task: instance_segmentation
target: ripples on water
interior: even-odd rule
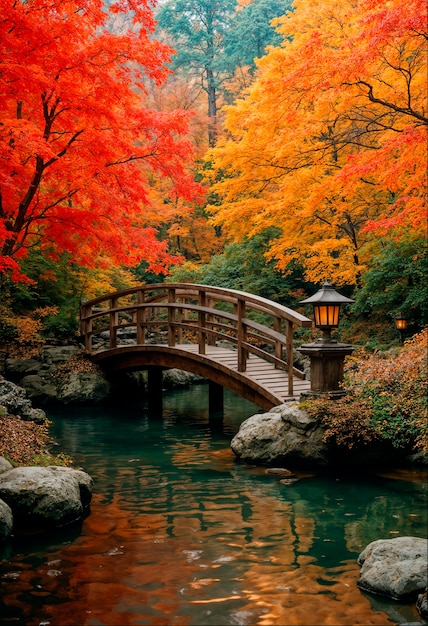
[[[16,541],[3,546],[0,624],[72,626],[124,625],[189,626],[258,625],[381,625],[421,621],[415,608],[362,594],[355,585],[360,572],[355,558],[370,541],[404,535],[426,536],[426,481],[420,472],[404,471],[385,476],[365,475],[356,470],[352,475],[298,472],[296,482],[236,462],[228,444],[242,420],[256,412],[255,406],[226,393],[224,419],[207,419],[207,389],[203,385],[165,395],[163,418],[149,418],[144,409],[73,409],[54,415],[54,433],[63,450],[94,477],[95,485],[91,512],[81,525],[42,537]]]

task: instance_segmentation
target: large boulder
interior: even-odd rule
[[[14,468],[13,467],[12,464],[6,459],[4,457],[0,456],[0,474]]]
[[[174,389],[178,388],[187,387],[191,384],[196,382],[200,382],[204,379],[202,377],[192,373],[174,368],[163,370],[163,387],[167,389]]]
[[[46,405],[57,400],[57,387],[49,376],[48,377],[36,374],[30,374],[25,376],[21,379],[20,384],[25,390],[30,400],[42,405]]]
[[[7,358],[5,365],[5,373],[9,379],[18,384],[24,389],[29,401],[40,406],[44,406],[58,403],[69,404],[89,403],[94,404],[104,401],[110,396],[110,385],[100,369],[94,366],[79,346],[75,345],[65,345],[63,346],[42,346],[39,357],[28,360],[13,358]]]
[[[6,413],[17,416],[24,420],[33,421],[37,423],[43,423],[46,419],[46,413],[41,409],[36,409],[32,407],[31,400],[27,397],[27,393],[24,389],[0,376],[0,404],[5,407]]]
[[[110,391],[110,387],[109,383],[104,376],[96,372],[71,372],[65,377],[58,386],[57,393],[57,400],[64,404],[93,403],[97,403],[106,399],[109,395]]]
[[[328,447],[323,441],[324,429],[317,420],[309,417],[307,413],[299,407],[299,403],[291,402],[274,408],[267,413],[255,415],[244,421],[231,443],[232,450],[237,457],[245,461],[265,465],[288,463],[302,465],[311,464],[326,465],[328,461]]]
[[[65,467],[53,466],[46,467],[21,467],[12,469],[0,474],[0,498],[12,509],[14,528],[36,531],[40,531],[65,525],[83,518],[85,511],[89,506],[91,500],[93,482],[91,477],[85,472]]]
[[[413,537],[398,537],[393,539],[380,539],[369,544],[358,557],[358,564],[362,566],[358,586],[365,591],[399,600],[415,599],[426,589],[428,582],[428,539]]]

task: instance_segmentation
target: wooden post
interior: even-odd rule
[[[175,307],[168,307],[168,345],[172,347],[175,346]],[[168,289],[168,303],[175,303],[175,289]]]
[[[207,338],[206,329],[206,315],[205,311],[199,310],[198,313],[198,323],[199,329],[198,338],[199,350],[199,354],[206,354],[206,336]],[[205,291],[199,290],[199,304],[202,308],[206,306],[206,295]]]
[[[177,320],[179,325],[177,329],[177,343],[180,345],[183,341],[182,336],[183,338],[183,330],[182,326],[183,318],[183,310],[182,308],[178,308],[177,313]]]
[[[92,326],[93,322],[92,318],[86,319],[87,317],[92,315],[92,305],[82,305],[82,314],[81,325],[81,334],[83,335],[85,342],[85,350],[91,353],[92,351]]]
[[[246,311],[246,307],[245,300],[238,299],[237,313],[238,317],[237,326],[237,335],[238,357],[238,372],[246,372],[246,366],[247,352],[244,346],[247,340],[247,328],[243,321]]]
[[[282,352],[283,344],[277,339],[275,339],[275,357],[280,360],[283,360],[283,356]],[[274,319],[274,330],[279,333],[282,334],[282,322],[281,318],[275,316]],[[275,368],[278,368],[277,364],[275,364]]]
[[[136,337],[137,345],[141,345],[145,344],[145,340],[146,330],[144,323],[146,318],[146,309],[142,306],[145,300],[145,293],[142,289],[137,292],[137,305],[136,318],[137,332]]]
[[[210,330],[213,330],[213,327],[214,317],[211,313],[206,316],[206,323]],[[215,337],[213,333],[208,333],[208,339],[207,341],[208,345],[216,345],[216,341]],[[214,302],[212,298],[209,298],[207,302],[207,306],[210,308],[214,308]]]
[[[163,371],[161,367],[150,367],[148,370],[148,408],[149,414],[158,415],[162,416],[163,393],[162,395],[163,383],[163,377],[162,373]]]
[[[110,331],[109,334],[110,344],[110,348],[117,348],[117,329],[119,321],[119,316],[117,311],[113,311],[115,312],[110,312],[109,327]],[[117,298],[111,298],[110,303],[110,308],[113,309],[117,308]]]
[[[213,381],[209,380],[209,413],[216,412],[214,413],[222,412],[224,408],[224,391],[223,387],[219,384]]]
[[[288,396],[294,396],[293,383],[293,363],[294,359],[293,354],[293,324],[290,320],[286,320],[286,358],[288,377]]]

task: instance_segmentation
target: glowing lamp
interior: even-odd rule
[[[311,297],[300,302],[300,304],[312,304],[314,313],[314,322],[316,327],[323,331],[322,342],[331,342],[331,330],[339,325],[339,319],[340,307],[345,304],[350,304],[355,301],[338,293],[328,281],[325,281],[321,289]]]
[[[397,330],[402,331],[406,329],[407,327],[407,319],[400,313],[395,317],[395,322]]]

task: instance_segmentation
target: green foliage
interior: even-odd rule
[[[384,339],[389,342],[393,337],[395,316],[399,313],[404,314],[408,320],[409,332],[416,332],[428,324],[428,289],[427,285],[428,267],[427,245],[425,239],[414,239],[397,241],[392,240],[381,242],[378,249],[373,251],[373,255],[367,271],[361,276],[361,288],[354,293],[355,303],[351,309],[350,323],[356,323],[362,319],[366,320],[365,326],[366,332],[373,323],[378,330],[378,335],[383,331]]]
[[[284,14],[292,8],[292,2],[280,0],[254,0],[235,13],[225,44],[225,61],[233,72],[236,67],[243,66],[255,67],[255,59],[263,56],[268,45],[279,46],[283,39],[270,24],[271,20]]]
[[[62,338],[66,339],[75,336],[79,328],[79,322],[77,316],[78,309],[74,308],[63,308],[54,315],[49,315],[44,319],[42,331],[43,336],[47,337]]]
[[[80,275],[75,271],[68,255],[64,255],[59,259],[54,260],[47,258],[39,249],[33,248],[27,258],[22,261],[22,268],[24,272],[35,283],[30,285],[22,284],[10,284],[9,291],[14,311],[19,312],[30,311],[45,306],[55,306],[69,308],[75,306],[78,312],[83,287]]]
[[[81,275],[74,271],[67,255],[58,260],[52,260],[45,257],[40,250],[32,249],[27,258],[22,261],[22,270],[35,284],[13,283],[4,284],[4,291],[7,295],[7,310],[0,317],[0,336],[9,341],[17,339],[22,343],[22,332],[24,328],[28,338],[24,338],[24,342],[28,342],[32,331],[39,337],[69,338],[74,336],[78,329],[78,317],[83,286]]]
[[[368,443],[385,441],[397,448],[412,451],[421,450],[428,454],[427,391],[427,365],[428,327],[405,343],[401,350],[395,352],[369,354],[364,348],[353,354],[347,361],[345,377],[346,396],[336,401],[319,398],[305,402],[305,407],[311,415],[318,416],[326,428],[325,439],[338,445],[350,448]]]
[[[173,59],[172,64],[173,69],[184,68],[187,73],[198,75],[204,75],[207,70],[213,72],[220,61],[223,50],[223,42],[236,6],[235,0],[168,0],[161,5],[156,17],[160,28],[169,33],[173,41],[173,46],[177,52]]]
[[[275,267],[274,262],[266,260],[264,255],[271,240],[278,234],[276,229],[271,228],[252,238],[246,238],[241,242],[227,245],[223,254],[214,256],[209,264],[201,266],[186,264],[173,270],[171,277],[174,282],[192,282],[245,291],[266,298],[293,308],[306,294],[306,289],[311,286],[303,280],[300,269],[297,265],[287,276],[282,275]]]

